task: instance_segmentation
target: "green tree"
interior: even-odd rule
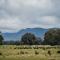
[[[21,43],[27,45],[34,45],[36,41],[36,38],[34,34],[30,33],[26,33],[22,36],[21,41]]]
[[[45,33],[44,42],[45,44],[52,45],[60,45],[60,29],[59,28],[55,28],[53,29],[49,29],[48,32]]]
[[[4,44],[3,43],[3,39],[4,41],[1,31],[0,34],[0,45]]]

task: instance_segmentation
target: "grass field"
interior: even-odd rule
[[[48,46],[38,45],[29,46],[27,45],[18,45],[20,46],[12,45],[0,45],[0,60],[60,60],[60,46],[49,46],[47,45]]]

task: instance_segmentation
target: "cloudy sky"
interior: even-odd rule
[[[20,29],[29,28],[39,27],[44,28],[51,28],[55,27],[60,28],[60,0],[0,0],[0,31],[5,32],[16,32],[20,30]]]

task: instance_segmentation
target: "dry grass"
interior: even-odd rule
[[[1,55],[0,56],[0,60],[60,60],[60,53],[56,53],[59,51],[60,51],[60,47],[56,46],[51,47],[53,46],[41,46],[43,45],[36,46],[38,45],[34,46],[36,45],[30,46],[26,45],[26,46],[21,45],[23,46],[10,45],[3,45],[1,46],[0,47],[0,51]],[[49,56],[49,52],[50,50],[50,54]],[[37,54],[36,55],[36,53],[37,53]]]

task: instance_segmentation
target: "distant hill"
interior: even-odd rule
[[[35,34],[36,37],[41,37],[43,40],[44,34],[47,30],[48,32],[48,29],[38,28],[25,28],[27,29],[23,29],[15,33],[3,33],[4,39],[4,40],[8,41],[13,40],[17,41],[15,40],[20,40],[22,36],[23,35],[28,32]]]

